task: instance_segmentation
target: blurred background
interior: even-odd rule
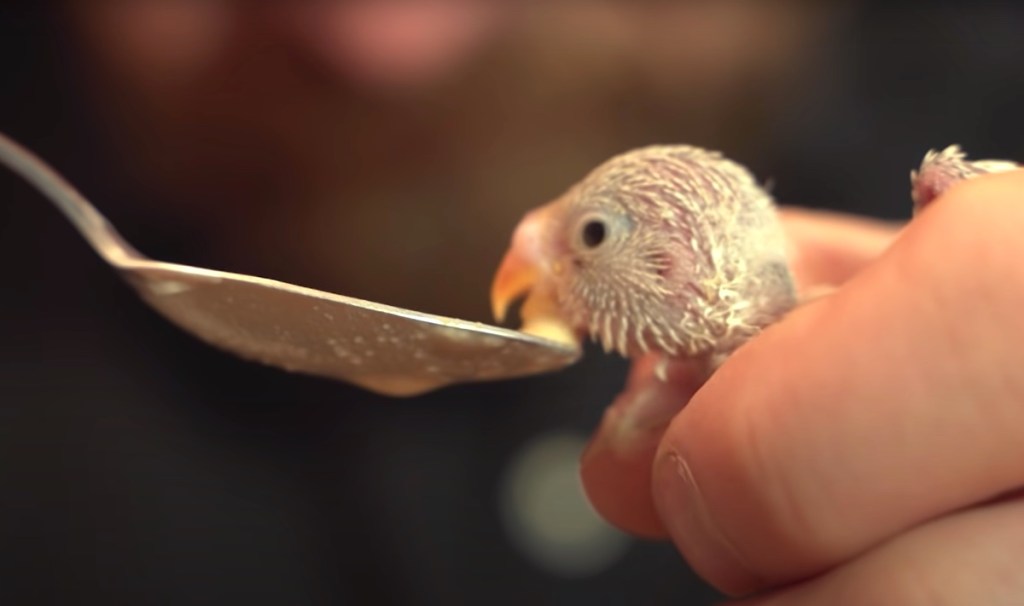
[[[229,0],[66,0],[0,8],[0,129],[44,156],[84,192],[142,252],[159,259],[252,274],[435,313],[488,321],[488,283],[520,215],[552,198],[608,156],[644,144],[684,142],[720,149],[772,183],[781,202],[904,220],[909,214],[908,174],[927,149],[958,142],[974,156],[1024,159],[1024,8],[1013,2],[697,1],[506,2],[487,0],[237,2]],[[668,545],[634,540],[604,525],[588,508],[576,477],[579,450],[624,378],[624,362],[594,353],[569,371],[522,381],[452,388],[412,400],[390,400],[344,385],[285,373],[236,360],[185,335],[143,306],[44,199],[4,171],[0,175],[0,531],[0,604],[710,604],[718,598]]]

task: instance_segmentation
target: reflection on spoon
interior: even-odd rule
[[[393,396],[412,396],[456,383],[516,378],[560,369],[575,362],[581,354],[577,347],[493,326],[424,313],[338,295],[263,278],[150,260],[134,250],[90,203],[47,164],[6,136],[0,133],[0,162],[35,186],[62,211],[95,250],[133,286],[144,300],[174,323],[204,341],[239,356],[290,371],[346,381],[378,393]]]

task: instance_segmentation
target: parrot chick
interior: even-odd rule
[[[912,170],[910,174],[913,209],[916,214],[951,187],[956,182],[981,175],[1018,169],[1019,165],[1011,161],[999,160],[968,160],[966,154],[959,146],[954,144],[940,151],[928,150],[918,170]]]
[[[587,336],[624,356],[633,358],[648,353],[662,354],[665,365],[672,358],[721,359],[794,307],[797,300],[787,261],[786,241],[773,199],[745,168],[716,152],[685,145],[643,147],[614,157],[601,165],[556,200],[527,214],[513,233],[512,242],[493,281],[491,296],[494,315],[502,323],[512,303],[527,296],[520,312],[525,332],[579,345]]]

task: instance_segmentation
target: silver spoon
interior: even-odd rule
[[[0,132],[0,162],[31,183],[62,211],[97,253],[124,277],[145,301],[172,322],[203,341],[245,358],[290,371],[341,380],[390,396],[413,396],[451,384],[517,378],[559,369],[574,363],[581,354],[577,348],[512,330],[404,309],[258,277],[151,260],[137,252],[80,193],[38,157]]]

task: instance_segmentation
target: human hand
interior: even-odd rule
[[[697,572],[732,596],[766,591],[749,604],[858,603],[1004,603],[1024,599],[1024,581],[1016,568],[1024,553],[1024,502],[1004,496],[1024,486],[1024,373],[1019,372],[1017,349],[1024,340],[1024,263],[1024,170],[959,183],[901,230],[863,220],[788,210],[786,225],[794,243],[794,270],[802,287],[825,283],[840,286],[832,295],[809,302],[738,350],[703,386],[687,363],[674,363],[667,383],[649,381],[654,360],[636,361],[626,388],[610,408],[582,462],[582,479],[594,505],[610,522],[639,535],[671,538]]]

